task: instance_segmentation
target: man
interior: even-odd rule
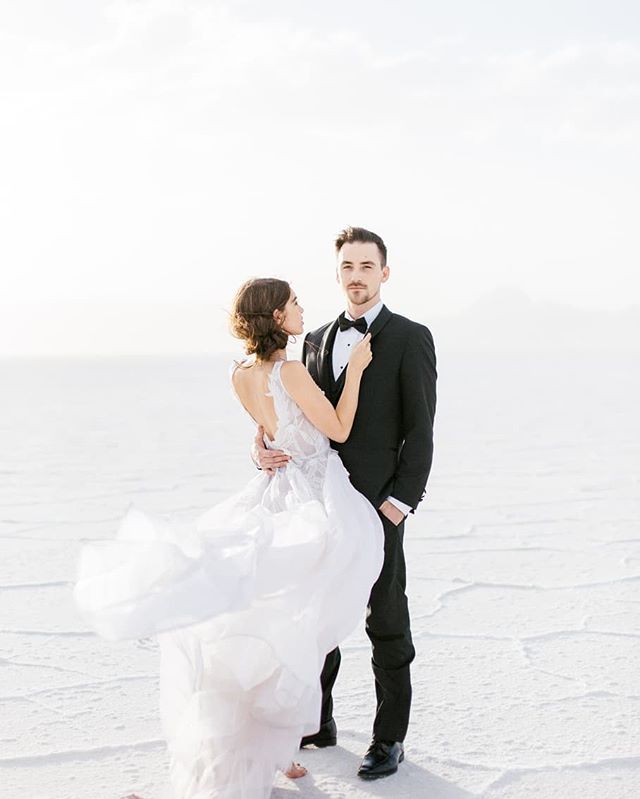
[[[371,641],[377,704],[372,741],[357,774],[364,779],[373,779],[395,773],[404,757],[403,743],[408,727],[411,698],[410,665],[414,658],[406,593],[406,572],[403,548],[404,520],[422,500],[432,461],[436,388],[436,362],[432,336],[426,327],[389,311],[380,299],[381,285],[389,279],[386,245],[378,235],[362,228],[346,228],[335,241],[337,257],[337,279],[346,295],[347,309],[339,318],[306,335],[302,359],[311,375],[335,407],[341,394],[350,350],[369,331],[373,358],[362,379],[359,405],[351,434],[344,444],[333,443],[350,475],[351,482],[379,510],[385,533],[385,557],[382,571],[371,592],[365,629]],[[334,746],[338,736],[333,718],[332,690],[340,664],[339,648],[327,655],[321,678],[323,694],[320,730],[302,740],[301,745]],[[258,463],[269,472],[287,463],[286,453],[265,449],[259,433],[256,439]]]

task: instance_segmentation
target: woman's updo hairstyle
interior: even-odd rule
[[[232,334],[237,338],[244,341],[246,354],[250,355],[255,354],[257,360],[266,361],[278,350],[286,348],[289,337],[274,317],[274,311],[278,310],[284,312],[285,307],[291,296],[291,288],[286,281],[273,278],[260,278],[250,280],[243,284],[236,294],[231,315],[230,325]]]

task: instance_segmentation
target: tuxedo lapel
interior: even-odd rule
[[[368,331],[371,335],[372,341],[376,335],[380,332],[391,318],[393,314],[384,304],[380,311],[372,323]]]
[[[333,347],[338,328],[338,321],[336,320],[328,326],[321,340],[318,355],[318,373],[320,384],[325,390],[333,391],[335,384],[333,373],[332,355]]]
[[[371,336],[372,342],[375,337],[385,326],[392,316],[392,312],[384,305],[367,331]],[[333,390],[333,397],[339,398],[343,390],[346,377],[346,369],[343,369],[338,378],[334,383],[333,378],[333,370],[331,365],[331,375]],[[334,332],[331,344],[331,350],[336,333]]]

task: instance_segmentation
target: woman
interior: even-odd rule
[[[266,445],[286,451],[291,460],[272,477],[260,472],[244,489],[202,515],[193,530],[179,530],[132,508],[124,519],[115,541],[89,544],[82,551],[75,601],[99,634],[112,639],[158,635],[161,651],[161,714],[170,756],[170,775],[176,799],[267,799],[278,767],[294,778],[307,772],[292,761],[302,736],[318,729],[321,698],[319,677],[325,656],[349,634],[361,618],[383,560],[383,534],[378,515],[368,501],[354,489],[329,439],[344,441],[350,433],[356,411],[361,377],[372,357],[368,335],[354,350],[348,365],[343,394],[335,410],[299,362],[286,360],[288,338],[303,332],[302,310],[288,283],[274,279],[256,279],[243,284],[235,298],[231,327],[254,359],[238,365],[231,378],[238,399],[256,423],[264,428]]]

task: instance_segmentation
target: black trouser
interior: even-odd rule
[[[373,736],[381,740],[404,741],[409,721],[411,698],[410,664],[416,655],[412,642],[406,590],[406,571],[403,548],[404,523],[396,527],[382,515],[385,538],[385,556],[382,571],[371,592],[366,622],[366,631],[372,645],[372,661],[377,701],[377,709],[373,729]],[[323,696],[321,719],[322,723],[331,719],[333,714],[332,688],[337,678],[341,657],[337,648],[327,655],[321,677]]]

